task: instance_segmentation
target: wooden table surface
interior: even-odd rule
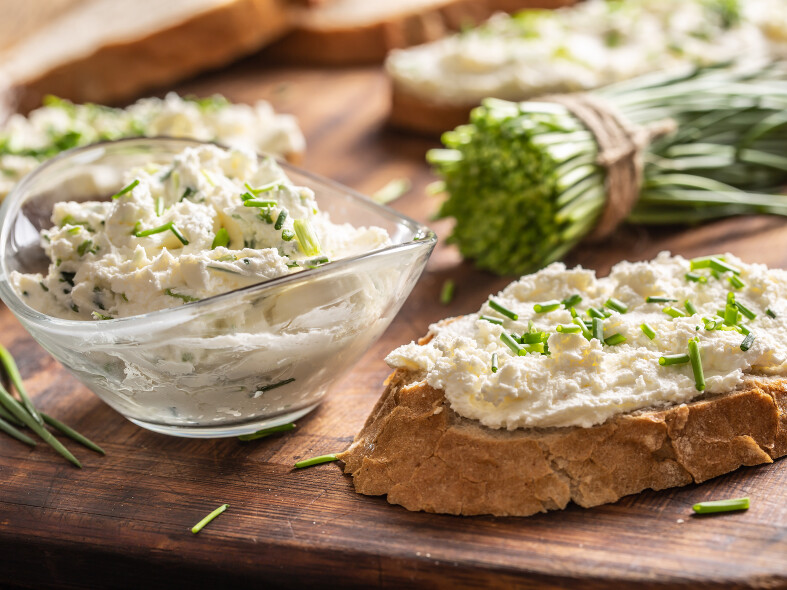
[[[471,312],[510,280],[476,270],[450,247],[439,245],[418,285],[389,329],[316,411],[300,421],[295,432],[243,445],[235,439],[193,440],[167,437],[141,430],[107,407],[51,358],[29,337],[6,308],[0,304],[0,337],[16,358],[38,406],[72,425],[108,450],[104,458],[71,444],[84,464],[83,470],[74,469],[44,444],[32,449],[0,436],[0,585],[32,587],[219,587],[254,582],[272,586],[322,585],[344,587],[507,587],[599,588],[684,586],[787,587],[787,464],[782,460],[770,465],[744,469],[697,486],[633,495],[611,505],[585,510],[571,504],[566,510],[527,518],[459,517],[409,512],[378,497],[359,496],[335,463],[293,472],[292,465],[298,459],[345,449],[379,396],[388,370],[382,359],[388,351],[425,333],[429,324],[446,316]],[[410,177],[415,188],[392,207],[426,222],[439,203],[422,190],[433,178],[422,156],[436,142],[395,133],[384,127],[388,96],[387,82],[379,69],[276,69],[257,58],[177,87],[177,91],[204,94],[221,92],[234,101],[271,100],[279,110],[297,114],[310,145],[302,166],[369,194],[393,178]],[[582,247],[567,260],[605,273],[620,259],[648,259],[665,248],[688,257],[727,250],[747,260],[787,268],[787,220],[757,217],[729,220],[693,229],[658,230],[624,227],[603,247]],[[750,495],[752,506],[747,512],[702,518],[690,515],[695,501]],[[231,508],[196,536],[188,529],[204,515],[225,501]],[[439,305],[440,287],[448,277],[457,282],[456,299],[448,306]],[[449,224],[441,222],[431,224],[443,239]]]

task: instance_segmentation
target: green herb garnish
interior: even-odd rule
[[[479,319],[489,322],[496,325],[501,325],[504,323],[502,319],[497,318],[485,315],[480,315]]]
[[[755,339],[755,335],[753,333],[749,332],[745,337],[740,346],[740,349],[745,352],[749,350],[753,343]]]
[[[192,526],[191,532],[195,534],[200,532],[205,526],[226,510],[229,506],[229,504],[223,504],[205,517],[200,521],[193,527]]]
[[[218,247],[227,247],[230,241],[229,232],[223,227],[216,232],[211,248],[214,249]]]
[[[750,505],[748,496],[743,498],[701,502],[693,505],[694,512],[698,514],[705,514],[725,512],[741,510],[747,510]]]
[[[581,332],[586,339],[589,340],[592,338],[592,334],[590,330],[587,326],[582,320],[577,317],[572,318],[572,322],[580,328]]]
[[[282,209],[276,219],[274,226],[274,230],[281,230],[284,223],[286,219],[288,214],[286,210]]]
[[[173,221],[167,223],[157,227],[146,230],[140,230],[136,229],[132,234],[136,237],[147,237],[156,234],[171,231],[181,243],[185,246],[189,244],[189,242],[181,233],[175,225]]]
[[[43,425],[43,418],[35,407],[27,392],[15,361],[10,353],[4,346],[0,345],[0,364],[8,377],[10,382],[16,390],[20,397],[24,408],[33,418],[38,423]]]
[[[487,303],[491,309],[512,320],[517,321],[519,316],[518,314],[508,309],[493,299],[489,299]]]
[[[680,310],[672,306],[667,306],[661,310],[668,315],[673,318],[684,317],[688,315]]]
[[[192,187],[187,187],[184,191],[179,201],[180,202],[191,197],[192,196],[196,193],[195,189],[191,188]]]
[[[619,333],[617,333],[605,339],[604,342],[606,345],[611,346],[617,345],[626,342],[626,337]]]
[[[734,326],[739,322],[740,313],[735,303],[728,303],[725,308],[723,316],[724,322],[727,326]]]
[[[591,330],[592,334],[592,337],[598,340],[603,343],[604,341],[604,319],[595,317],[592,320],[592,326]]]
[[[201,300],[198,298],[183,294],[176,293],[169,288],[168,288],[163,292],[167,295],[173,297],[178,298],[185,302],[193,302]]]
[[[701,354],[698,341],[696,338],[692,338],[688,344],[688,353],[694,374],[696,390],[700,391],[704,391],[705,387],[705,383],[704,374],[701,361]]]
[[[566,325],[562,324],[558,324],[556,327],[556,331],[559,333],[581,333],[582,331],[581,327],[575,324],[570,324]]]
[[[583,299],[579,294],[574,294],[562,300],[561,302],[567,310],[575,307],[581,303]]]
[[[450,304],[453,299],[455,291],[455,283],[452,279],[448,279],[444,281],[441,291],[440,297],[440,301],[442,305],[446,305]]]
[[[586,313],[589,317],[594,318],[604,319],[607,317],[603,311],[591,306],[586,311]]]
[[[642,331],[648,338],[652,340],[655,338],[656,334],[655,330],[650,326],[646,323],[641,323],[640,327]]]
[[[412,184],[410,180],[406,178],[402,178],[398,179],[393,179],[386,184],[370,196],[373,200],[379,204],[386,204],[396,200],[408,192],[411,188]]]
[[[610,298],[606,301],[605,306],[618,312],[622,314],[627,313],[628,309],[626,305],[614,298]]]
[[[264,393],[280,387],[288,384],[295,381],[295,378],[289,378],[278,382],[264,386],[258,387],[256,391],[260,393]]]
[[[664,296],[647,296],[646,299],[646,303],[670,303],[679,301],[675,298],[672,298]]]
[[[698,312],[696,308],[690,300],[686,300],[684,303],[684,306],[687,311],[689,315],[696,315]]]
[[[238,439],[245,442],[267,437],[277,433],[294,430],[296,427],[295,423],[288,423],[286,424],[280,425],[260,430],[250,434],[242,435],[238,436]]]
[[[0,418],[0,430],[11,436],[16,439],[30,446],[36,446],[37,443],[31,438],[21,432],[11,424],[4,419]]]
[[[733,304],[747,319],[752,320],[756,319],[756,314],[748,308],[743,304],[737,301],[736,300]]]
[[[87,240],[78,245],[77,251],[80,256],[84,256],[88,252],[92,253],[96,253],[98,250],[98,246],[94,246],[92,240]]]
[[[667,366],[681,364],[685,364],[690,362],[690,358],[688,354],[674,354],[672,355],[664,355],[660,357],[658,361],[661,366]]]
[[[334,454],[329,454],[327,455],[323,455],[300,461],[295,463],[295,468],[299,468],[298,469],[329,462],[337,461],[338,457]]]
[[[534,305],[535,313],[547,313],[559,309],[561,305],[561,302],[556,300],[552,300]]]
[[[740,275],[740,270],[735,267],[728,264],[719,258],[717,257],[710,257],[710,267],[720,273],[731,272],[736,275]]]
[[[45,413],[41,412],[42,417],[46,423],[55,428],[70,438],[90,449],[102,455],[106,454],[104,450],[98,445],[72,428],[49,415]]]
[[[688,281],[700,283],[707,283],[707,279],[705,276],[695,273],[691,272],[687,272],[684,276]]]
[[[290,241],[294,238],[296,234],[291,230],[287,229],[283,229],[281,234],[282,240],[286,241]]]
[[[745,283],[736,275],[731,275],[728,280],[733,288],[738,289],[745,287]]]
[[[134,189],[134,188],[140,184],[140,180],[136,179],[129,184],[111,197],[113,199],[117,199],[128,193]]]
[[[102,314],[100,312],[94,311],[92,312],[91,313],[92,317],[97,320],[110,320],[114,319],[112,317],[108,315]]]
[[[253,196],[257,196],[262,193],[281,189],[284,187],[283,182],[277,181],[269,183],[258,188],[254,188],[249,185],[249,183],[244,184],[245,187]]]
[[[302,219],[296,219],[293,224],[297,239],[303,253],[308,256],[318,256],[321,252],[321,247],[317,236],[308,220]]]
[[[265,200],[249,199],[244,201],[243,205],[246,207],[265,208],[269,208],[277,206],[277,201]]]
[[[164,202],[163,197],[159,196],[155,200],[154,210],[157,217],[159,217],[163,214],[164,210]]]
[[[527,354],[527,352],[517,340],[513,336],[506,332],[500,334],[500,338],[507,347],[517,356],[523,356]]]
[[[491,369],[492,373],[496,373],[498,370],[498,357],[497,353],[493,353],[491,359]]]
[[[766,310],[766,315],[767,315],[773,319],[775,319],[777,316],[778,315],[769,308],[767,309]]]

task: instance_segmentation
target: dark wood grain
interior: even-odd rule
[[[139,429],[108,408],[61,368],[27,335],[5,307],[0,306],[0,337],[16,357],[37,404],[105,446],[106,458],[75,448],[85,467],[76,470],[43,445],[33,450],[0,436],[0,582],[7,586],[86,588],[228,587],[232,584],[287,586],[396,587],[400,586],[509,588],[732,587],[787,587],[787,462],[744,469],[697,486],[634,495],[613,504],[586,510],[572,505],[564,511],[524,518],[458,517],[409,512],[380,498],[358,496],[334,463],[296,472],[290,468],[297,459],[344,449],[362,424],[381,391],[388,370],[382,359],[391,348],[423,335],[429,324],[443,317],[470,312],[510,280],[481,272],[461,261],[453,248],[440,245],[398,318],[315,413],[299,421],[296,432],[247,444],[232,440],[194,440],[171,438]],[[184,85],[177,90],[202,94],[219,91],[238,102],[264,98],[299,117],[310,145],[303,166],[365,192],[373,192],[391,178],[411,177],[415,189],[392,205],[397,209],[426,222],[438,204],[422,190],[432,179],[422,157],[430,142],[387,131],[384,126],[388,92],[385,80],[378,69],[319,70],[277,69],[255,59]],[[728,250],[745,259],[787,268],[787,222],[758,217],[725,221],[693,229],[648,229],[624,227],[602,246],[582,247],[568,260],[604,273],[619,259],[648,259],[664,248],[689,256]],[[699,500],[750,495],[750,511],[704,518],[691,516],[691,505]],[[188,529],[210,510],[227,501],[231,508],[196,536]],[[448,306],[439,305],[439,290],[447,277],[457,281],[456,299]],[[448,232],[448,222],[432,223],[442,238]]]

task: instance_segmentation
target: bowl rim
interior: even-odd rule
[[[0,297],[14,314],[36,324],[88,333],[112,328],[117,330],[135,327],[139,324],[178,318],[182,315],[190,316],[227,299],[248,293],[271,291],[281,286],[304,281],[326,274],[339,271],[363,261],[395,252],[416,249],[427,249],[430,253],[437,242],[437,235],[431,228],[389,207],[380,204],[359,192],[336,181],[305,170],[274,156],[254,151],[257,159],[272,158],[287,172],[293,172],[307,179],[342,193],[367,208],[392,220],[398,225],[406,225],[414,235],[413,239],[399,244],[394,244],[328,263],[324,265],[277,277],[174,307],[126,317],[107,320],[75,320],[60,318],[43,313],[27,305],[11,285],[5,263],[4,251],[8,233],[21,208],[17,202],[28,187],[46,170],[64,160],[78,158],[87,152],[121,144],[169,142],[181,143],[185,146],[213,145],[223,149],[233,149],[220,143],[167,136],[125,138],[102,141],[64,151],[42,163],[16,184],[0,205]]]

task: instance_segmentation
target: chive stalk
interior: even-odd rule
[[[735,300],[734,305],[747,319],[752,320],[756,319],[756,314],[743,304]]]
[[[584,322],[576,317],[571,321],[580,328],[581,332],[586,339],[589,340],[592,338],[592,334]]]
[[[517,356],[524,356],[527,352],[520,343],[515,340],[508,332],[504,332],[500,334],[500,338],[507,347]]]
[[[518,320],[518,314],[508,309],[493,299],[489,299],[488,304],[490,308],[504,316],[514,321]]]
[[[574,294],[566,298],[561,301],[561,302],[567,310],[575,307],[581,303],[583,299],[579,294]]]
[[[749,350],[753,343],[755,339],[755,335],[751,332],[746,335],[744,339],[740,345],[740,349],[745,352]]]
[[[626,342],[626,338],[623,334],[617,333],[605,339],[604,342],[606,345],[611,346],[617,345]]]
[[[186,239],[175,225],[173,221],[171,221],[160,226],[145,230],[140,230],[136,229],[132,234],[136,237],[147,237],[156,234],[171,231],[180,242],[185,246],[190,242]]]
[[[163,292],[169,296],[180,299],[186,303],[199,301],[201,299],[183,294],[176,293],[172,289],[168,288]]]
[[[598,340],[602,343],[604,342],[604,321],[602,318],[598,318],[594,317],[592,321],[592,337]]]
[[[49,415],[42,412],[41,415],[46,423],[60,431],[65,435],[86,447],[102,455],[106,454],[104,450],[98,445],[72,428]]]
[[[707,278],[704,276],[697,273],[692,272],[688,272],[683,276],[689,281],[699,283],[707,283]]]
[[[308,220],[302,219],[296,219],[294,222],[294,228],[300,248],[306,256],[318,256],[321,252],[321,247],[317,236]]]
[[[556,326],[556,331],[559,333],[582,333],[580,326],[574,324],[566,325],[560,324]]]
[[[720,273],[729,272],[733,273],[735,275],[740,275],[740,270],[733,266],[728,264],[719,258],[715,257],[711,257],[710,262],[710,267]]]
[[[277,206],[278,202],[276,201],[268,200],[246,199],[243,204],[245,207],[264,208],[271,208]]]
[[[606,301],[605,306],[618,312],[624,314],[628,312],[628,307],[616,298],[610,298]]]
[[[295,378],[288,378],[275,383],[259,387],[258,387],[256,391],[264,393],[283,386],[295,381]]]
[[[216,233],[210,249],[214,249],[218,247],[227,247],[230,241],[229,232],[222,226]]]
[[[298,469],[329,462],[337,461],[338,457],[334,454],[327,454],[300,461],[295,463],[295,468],[299,468]]]
[[[288,215],[288,213],[286,210],[282,209],[276,219],[274,226],[274,230],[281,230],[286,219]]]
[[[679,301],[675,298],[672,298],[664,296],[646,296],[646,303],[671,303]]]
[[[586,311],[587,315],[593,318],[605,319],[605,317],[606,317],[602,311],[596,308],[591,306]]]
[[[31,438],[21,432],[11,424],[4,419],[0,418],[0,431],[2,431],[16,439],[30,446],[36,446],[36,442]]]
[[[739,320],[740,313],[736,305],[728,303],[725,308],[724,313],[724,323],[729,326],[733,326],[737,324]]]
[[[214,510],[195,525],[191,528],[191,532],[195,534],[200,532],[204,527],[222,513],[227,510],[230,504],[223,504]]]
[[[640,326],[640,327],[643,333],[651,340],[655,339],[656,334],[655,330],[648,324],[643,322]]]
[[[482,315],[478,318],[496,325],[501,325],[504,323],[502,319],[497,318],[485,315]]]
[[[123,188],[118,192],[114,194],[111,198],[113,199],[117,199],[123,196],[131,191],[140,184],[140,179],[136,179],[128,185]]]
[[[35,407],[24,386],[22,378],[15,361],[10,353],[4,346],[0,345],[0,364],[22,400],[22,405],[38,424],[43,425],[44,423],[43,418]]]
[[[687,311],[689,315],[694,315],[698,314],[698,312],[696,308],[690,300],[686,300],[684,303],[684,306]]]
[[[455,291],[455,283],[452,279],[448,279],[444,281],[441,290],[440,297],[440,301],[442,305],[446,305],[450,304],[453,299]]]
[[[744,287],[745,287],[745,283],[736,275],[732,274],[728,279],[732,287],[736,289],[740,289]]]
[[[727,512],[741,510],[747,510],[750,506],[749,497],[744,497],[742,498],[711,501],[697,503],[693,505],[693,511],[698,514],[705,514]]]
[[[766,314],[773,319],[775,319],[777,316],[778,315],[769,308],[767,309],[766,310]]]
[[[498,370],[498,357],[497,353],[493,353],[491,359],[491,369],[492,373],[496,373]]]
[[[696,338],[692,338],[688,344],[688,352],[695,380],[695,386],[698,391],[704,391],[705,387],[705,382],[703,369],[701,361],[701,354],[698,341]]]
[[[559,309],[561,305],[561,302],[556,300],[551,300],[546,302],[540,303],[534,305],[534,311],[537,313],[547,313]]]
[[[684,317],[688,315],[680,310],[672,306],[666,306],[661,310],[666,314],[673,318]]]
[[[658,361],[660,366],[668,366],[680,364],[685,364],[690,362],[690,358],[688,354],[674,354],[672,355],[664,355],[660,357]]]
[[[238,436],[238,439],[245,442],[267,437],[277,433],[290,431],[295,429],[296,427],[295,423],[289,423],[271,427],[257,431],[253,433]]]

